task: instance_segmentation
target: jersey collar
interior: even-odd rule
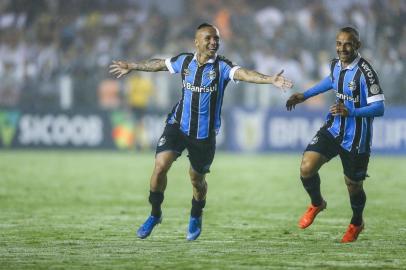
[[[360,53],[358,53],[358,56],[354,59],[352,63],[350,64],[345,68],[344,69],[344,70],[348,69],[346,70],[351,70],[355,68],[353,67],[356,67],[361,57]],[[338,61],[338,65],[341,69],[341,61]]]
[[[214,58],[207,59],[209,60],[207,61],[205,61],[207,62],[203,64],[210,63],[214,63],[216,58],[217,58],[217,53],[216,55],[215,53]],[[193,61],[194,59],[197,63],[198,62],[197,59],[197,53],[194,53]]]

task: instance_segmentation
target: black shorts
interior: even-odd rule
[[[339,155],[341,160],[345,176],[354,181],[362,181],[368,176],[367,171],[369,160],[369,153],[356,153],[350,152],[344,149],[326,129],[321,128],[313,138],[307,147],[305,151],[312,151],[320,153],[324,156],[329,160]]]
[[[200,174],[204,174],[210,172],[210,167],[213,161],[215,153],[216,143],[214,131],[208,138],[204,139],[198,139],[190,137],[183,133],[180,129],[178,124],[167,124],[157,144],[156,150],[156,154],[165,151],[172,151],[176,153],[180,156],[185,148],[188,150],[188,156],[192,167],[196,172]]]

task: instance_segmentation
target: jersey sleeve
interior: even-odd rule
[[[370,64],[365,61],[364,60],[361,64],[362,75],[361,78],[361,90],[365,95],[367,99],[367,104],[369,104],[377,101],[381,101],[385,100],[382,88],[380,86],[379,80],[377,75],[373,68],[372,68]]]
[[[184,53],[183,53],[174,57],[165,59],[165,63],[170,73],[174,74],[175,73],[180,73],[181,71],[183,62],[188,54]]]
[[[312,97],[325,92],[333,88],[331,76],[328,76],[324,78],[324,79],[314,86],[310,88],[303,93],[305,99]]]
[[[234,79],[234,75],[237,70],[241,67],[233,63],[229,60],[224,57],[221,57],[220,65],[220,69],[222,74],[222,78],[224,78],[224,80],[236,82]]]

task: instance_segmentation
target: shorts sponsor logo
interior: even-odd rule
[[[317,143],[319,138],[320,137],[317,136],[313,137],[313,138],[310,143],[310,145],[313,145]]]
[[[375,84],[373,84],[372,86],[371,84],[370,91],[371,93],[375,95],[379,93],[380,92],[380,88],[379,85]]]
[[[166,142],[166,137],[164,136],[162,137],[161,137],[158,143],[158,147],[163,146]]]

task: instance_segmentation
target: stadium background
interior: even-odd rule
[[[141,60],[153,57],[171,57],[181,52],[194,50],[193,38],[196,25],[207,21],[218,26],[221,32],[222,42],[219,52],[238,64],[268,74],[273,74],[283,68],[287,77],[293,80],[295,87],[290,91],[282,92],[270,86],[241,83],[229,85],[224,99],[223,126],[218,141],[218,149],[249,152],[302,151],[324,119],[326,110],[335,97],[331,93],[308,101],[295,112],[287,113],[284,108],[285,101],[293,91],[302,91],[328,74],[329,60],[335,57],[335,33],[340,26],[353,25],[359,29],[363,45],[360,53],[371,62],[378,73],[386,99],[387,110],[384,118],[375,120],[374,152],[406,153],[405,68],[406,42],[405,1],[252,1],[197,1],[171,0],[162,5],[161,1],[124,0],[112,1],[44,1],[4,0],[0,6],[0,147],[8,148],[93,148],[143,150],[153,149],[164,124],[165,115],[180,97],[181,87],[178,76],[167,73],[134,73],[118,81],[108,75],[108,65],[113,59]]]
[[[1,0],[0,5],[0,269],[303,269],[406,269],[405,245],[406,233],[405,182],[402,176],[406,174],[406,111],[405,106],[406,0],[279,1],[225,0],[190,1],[186,0]],[[191,188],[187,173],[189,162],[185,155],[171,168],[163,206],[164,221],[145,242],[133,234],[149,212],[148,181],[153,165],[153,149],[164,124],[165,115],[180,96],[180,79],[166,72],[154,73],[134,73],[118,81],[108,74],[108,66],[112,59],[141,60],[152,57],[168,57],[192,50],[195,27],[204,21],[218,25],[222,34],[221,53],[240,65],[267,73],[275,73],[282,67],[295,84],[294,89],[285,93],[272,87],[241,83],[228,85],[224,100],[222,128],[218,137],[219,150],[208,176],[209,190],[202,235],[193,244],[184,240],[190,210]],[[339,243],[348,223],[351,213],[340,160],[336,158],[321,168],[322,192],[329,206],[308,230],[298,230],[296,223],[309,201],[299,179],[300,154],[324,119],[327,108],[335,98],[331,93],[307,101],[293,112],[287,112],[283,105],[293,91],[302,91],[328,73],[329,61],[335,54],[335,34],[338,28],[350,24],[355,25],[360,31],[364,47],[360,50],[377,71],[386,97],[385,117],[375,119],[374,153],[386,153],[372,156],[368,172],[370,176],[365,185],[368,199],[365,211],[366,228],[357,242],[347,246]]]

